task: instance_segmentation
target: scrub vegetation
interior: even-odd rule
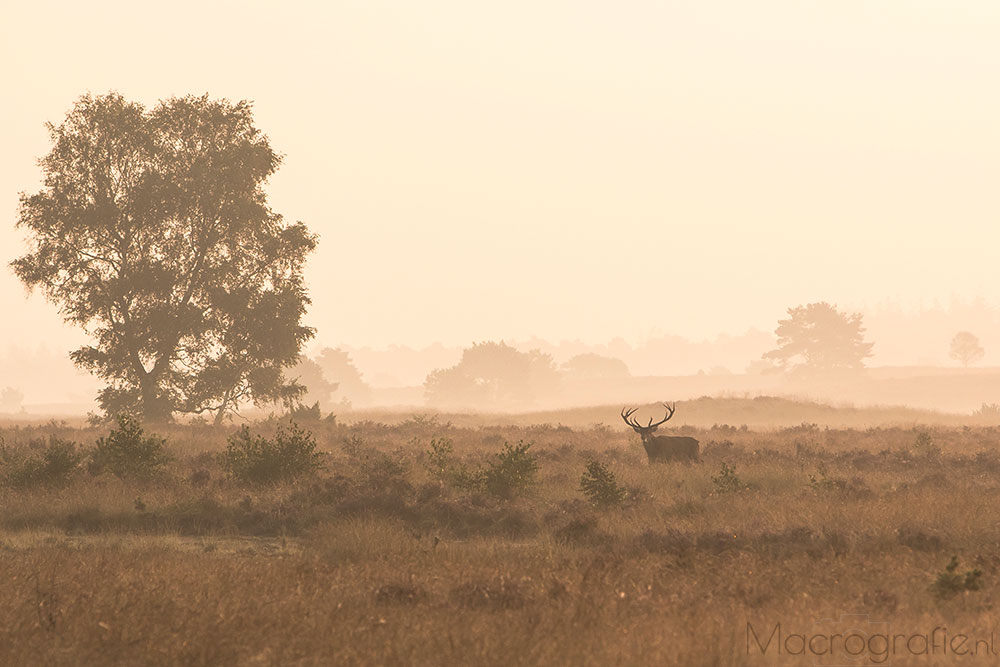
[[[701,462],[650,465],[636,435],[618,425],[567,426],[520,417],[498,425],[493,417],[380,414],[349,422],[331,418],[294,423],[273,418],[234,428],[200,424],[153,426],[123,420],[111,426],[8,424],[0,429],[0,562],[7,586],[0,602],[0,664],[81,664],[799,664],[812,658],[776,652],[777,638],[763,655],[747,624],[764,644],[776,623],[787,633],[817,631],[821,622],[856,614],[904,633],[929,633],[934,626],[989,639],[998,595],[1000,529],[994,515],[1000,495],[1000,427],[993,425],[912,424],[829,428],[808,422],[786,428],[729,424],[666,429],[701,441]],[[607,408],[608,425],[617,420],[617,409]]]

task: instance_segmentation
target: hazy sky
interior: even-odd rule
[[[81,93],[114,90],[151,106],[162,97],[191,93],[254,100],[257,121],[287,161],[268,186],[274,210],[305,222],[322,237],[308,270],[313,301],[309,317],[321,342],[359,345],[416,344],[536,336],[601,341],[619,335],[635,341],[653,330],[696,337],[757,327],[770,330],[787,306],[824,299],[855,309],[891,298],[912,306],[956,295],[1000,304],[1000,3],[995,0],[713,0],[624,2],[458,1],[206,2],[91,2],[8,2],[0,6],[0,147],[0,241],[4,263],[19,254],[21,234],[13,229],[18,192],[40,187],[36,159],[49,150],[44,121],[59,121]],[[8,269],[0,272],[1,343],[72,340],[39,294],[29,299]]]

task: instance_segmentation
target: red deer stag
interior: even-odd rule
[[[699,441],[693,438],[682,436],[657,436],[653,435],[658,426],[666,422],[674,415],[675,405],[662,403],[668,414],[662,419],[654,424],[651,417],[647,426],[642,426],[631,416],[638,408],[627,409],[623,408],[621,416],[626,423],[640,436],[650,463],[678,460],[685,461],[699,461]]]

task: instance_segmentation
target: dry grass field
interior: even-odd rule
[[[615,407],[541,424],[518,418],[374,415],[349,423],[332,420],[302,422],[318,443],[320,469],[300,478],[268,485],[239,482],[221,456],[234,429],[185,424],[146,429],[164,436],[169,460],[154,474],[120,477],[93,464],[88,454],[109,429],[59,423],[6,425],[0,462],[0,665],[448,665],[721,665],[988,664],[1000,659],[995,620],[1000,572],[1000,427],[950,416],[879,417],[824,412],[856,426],[763,426],[749,404],[737,420],[709,414],[704,423],[662,431],[695,435],[703,449],[700,463],[649,465],[635,435],[617,420]],[[592,460],[603,464],[608,504],[595,506],[581,490],[581,477]],[[74,441],[79,463],[64,471],[39,465],[55,442]],[[251,432],[272,436],[274,421],[250,425]],[[576,423],[602,413],[589,426]]]

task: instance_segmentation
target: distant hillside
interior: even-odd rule
[[[820,426],[862,428],[881,426],[910,426],[919,424],[948,426],[975,425],[1000,425],[1000,418],[986,419],[957,414],[899,407],[866,407],[840,406],[768,396],[753,398],[716,398],[704,397],[688,401],[678,401],[676,413],[670,424],[674,428],[686,425],[707,429],[715,425],[747,426],[754,429],[790,427],[805,424],[816,424]],[[392,423],[411,418],[415,414],[435,414],[439,422],[449,422],[461,426],[552,424],[580,428],[602,423],[614,428],[626,428],[619,416],[621,404],[512,414],[464,413],[436,413],[432,411],[413,409],[352,411],[338,415],[339,420],[350,423],[367,419]],[[658,403],[640,407],[640,415],[659,418],[662,413]]]
[[[535,405],[540,410],[562,410],[579,406],[615,403],[640,403],[652,400],[691,400],[704,396],[724,398],[753,398],[757,396],[780,396],[818,404],[849,404],[861,406],[897,405],[922,410],[971,414],[985,403],[1000,403],[1000,368],[885,367],[866,369],[862,375],[853,378],[797,380],[778,374],[704,374],[677,376],[637,376],[618,378],[594,378],[563,382],[555,394],[537,397]],[[423,386],[374,389],[374,404],[382,406],[421,406],[424,399]],[[500,411],[489,406],[473,406],[481,411]],[[454,406],[455,411],[467,410],[467,406]]]

